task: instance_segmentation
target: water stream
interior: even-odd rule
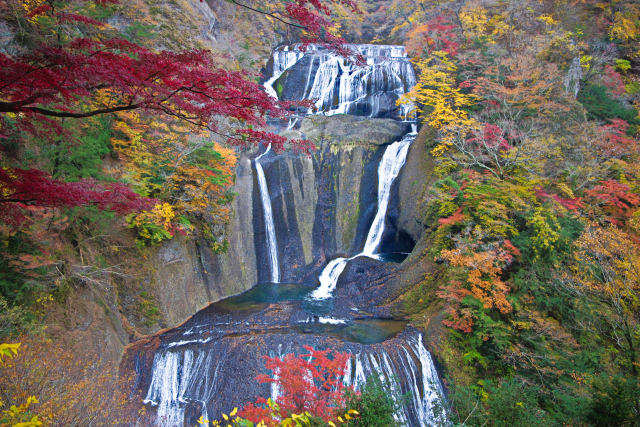
[[[268,94],[277,99],[278,95],[276,91],[273,87],[273,83],[288,69],[304,56],[304,53],[297,49],[290,49],[289,46],[285,46],[280,49],[277,49],[273,54],[273,66],[272,75],[263,85]]]
[[[349,261],[360,256],[365,256],[376,258],[375,252],[382,238],[386,214],[392,186],[406,160],[409,147],[417,135],[413,132],[408,134],[401,140],[389,145],[385,151],[378,167],[378,204],[376,214],[369,230],[363,251],[350,258],[337,258],[329,262],[319,277],[320,286],[312,292],[311,297],[319,300],[330,298],[339,278]]]
[[[288,46],[277,49],[274,53],[273,60],[272,75],[265,83],[266,91],[274,96],[279,96],[273,87],[275,83],[281,93],[280,97],[286,100],[313,100],[318,113],[327,115],[348,114],[372,117],[392,116],[405,120],[414,113],[414,105],[404,104],[398,108],[395,104],[397,99],[415,85],[416,81],[414,73],[403,46],[383,45],[365,45],[347,45],[351,50],[362,55],[366,61],[366,65],[359,65],[320,46],[308,45],[303,54],[301,45]],[[282,79],[288,70],[298,78]]]
[[[254,161],[257,175],[265,223],[265,227],[267,234],[267,244],[271,273],[271,281],[275,283],[279,282],[280,278],[279,271],[279,266],[277,250],[277,243],[271,202],[266,179],[262,166],[260,163],[260,159],[269,153],[271,149],[271,145],[269,145],[264,153],[257,157]]]

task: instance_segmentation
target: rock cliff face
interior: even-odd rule
[[[362,249],[368,229],[375,215],[377,182],[377,166],[386,145],[400,139],[407,131],[407,125],[391,119],[373,119],[343,115],[329,116],[311,116],[303,119],[298,129],[284,132],[289,137],[311,139],[318,149],[309,156],[293,152],[271,153],[261,159],[269,187],[278,241],[278,254],[282,264],[287,266],[281,281],[307,281],[316,283],[319,272],[335,256],[357,253]],[[177,237],[150,251],[136,279],[152,297],[159,311],[156,325],[140,329],[131,326],[136,306],[122,309],[122,304],[115,300],[110,303],[112,314],[121,311],[121,315],[104,323],[117,326],[104,333],[109,353],[116,357],[129,340],[141,330],[149,333],[161,328],[176,326],[210,302],[245,291],[257,283],[269,280],[265,225],[253,159],[260,153],[244,152],[239,157],[236,172],[232,216],[226,232],[229,242],[228,250],[221,254],[213,254],[206,241]],[[403,210],[395,209],[388,221],[396,228],[396,218]],[[90,338],[101,346],[106,345],[104,340]],[[405,235],[404,231],[392,235]]]
[[[369,119],[351,116],[341,115],[332,117],[318,116],[307,117],[302,122],[299,130],[286,132],[288,137],[307,138],[315,143],[317,150],[310,156],[292,153],[270,154],[260,160],[265,171],[272,203],[279,258],[286,267],[283,272],[282,280],[289,281],[311,278],[330,259],[338,255],[358,252],[362,248],[368,228],[375,214],[377,182],[377,165],[384,150],[382,146],[400,139],[407,129],[404,124],[388,119]],[[266,255],[264,223],[257,193],[254,197],[257,262],[260,267],[268,265]],[[268,268],[258,268],[258,280],[268,280]]]

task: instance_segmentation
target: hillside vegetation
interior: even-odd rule
[[[405,298],[406,310],[419,314],[442,306],[444,331],[433,341],[447,378],[454,419],[466,425],[637,425],[640,416],[639,359],[640,331],[640,113],[640,8],[636,2],[492,2],[470,1],[462,2],[421,2],[418,8],[402,2],[393,2],[412,17],[392,30],[406,32],[406,43],[419,71],[419,83],[404,100],[418,103],[421,123],[438,131],[431,150],[439,180],[434,184],[421,213],[433,241],[423,261],[439,263],[437,276],[429,277]],[[429,318],[431,330],[440,330],[435,319]]]

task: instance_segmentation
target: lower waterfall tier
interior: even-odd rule
[[[306,297],[310,289],[294,285],[278,285],[264,284],[246,293],[211,305],[181,326],[137,344],[129,350],[123,367],[135,371],[137,389],[141,390],[149,411],[145,425],[157,424],[165,426],[195,425],[199,417],[215,419],[260,397],[269,397],[273,392],[268,384],[259,384],[255,378],[264,371],[263,355],[276,356],[304,352],[304,344],[319,349],[327,348],[351,354],[343,382],[357,390],[368,378],[375,376],[388,383],[398,397],[407,396],[405,402],[395,416],[399,423],[412,426],[434,425],[445,419],[443,393],[432,359],[422,342],[422,335],[402,321],[372,318],[354,310],[340,317],[321,315],[322,309],[310,304]]]

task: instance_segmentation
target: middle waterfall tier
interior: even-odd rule
[[[338,258],[331,261],[322,272],[319,278],[320,286],[310,295],[316,299],[326,299],[331,297],[340,276],[349,261],[359,256],[375,257],[375,253],[382,238],[387,210],[392,186],[406,160],[407,154],[410,146],[417,135],[413,132],[408,134],[402,139],[388,146],[380,162],[378,169],[378,204],[376,214],[369,230],[363,250],[358,254],[350,258]]]

